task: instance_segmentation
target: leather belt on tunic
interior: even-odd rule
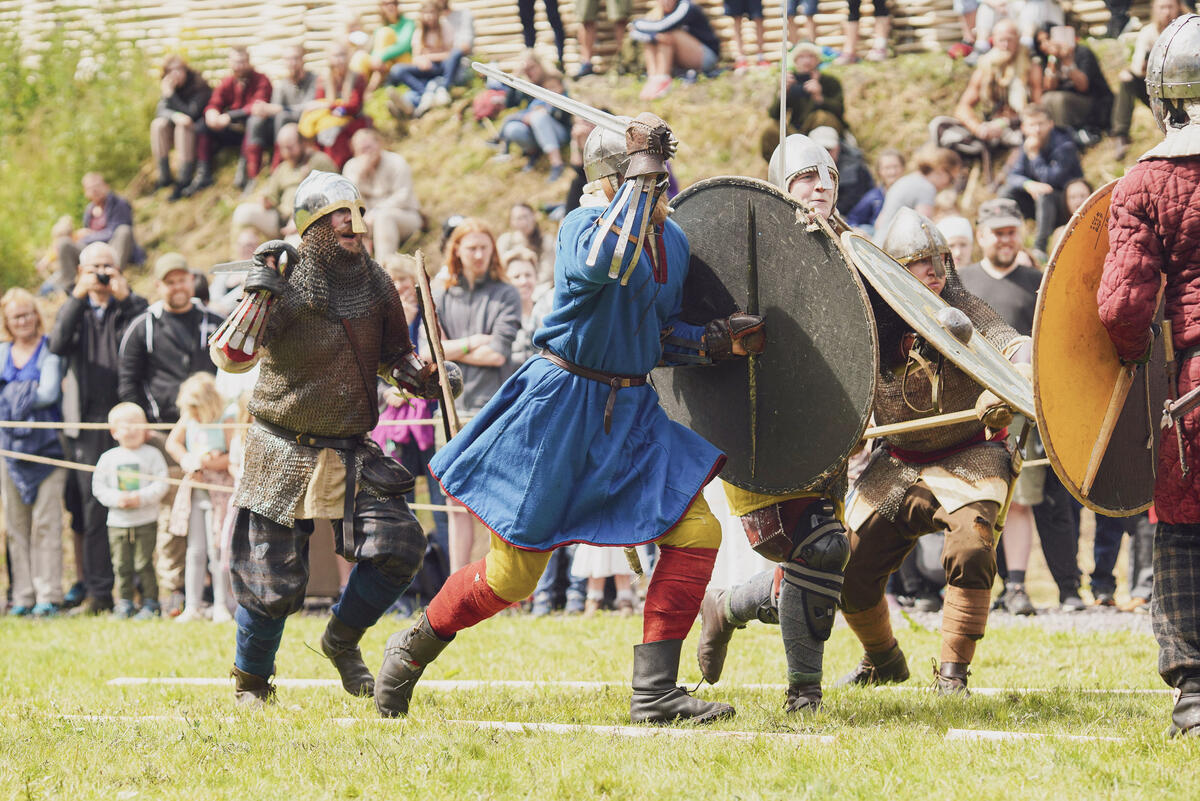
[[[618,389],[646,385],[648,376],[637,376],[614,374],[588,368],[572,363],[546,349],[541,349],[540,355],[565,371],[584,378],[608,385],[610,389],[604,412],[604,427],[606,435],[611,433],[612,412],[615,405],[616,394]]]
[[[346,472],[342,528],[345,556],[352,559],[356,554],[356,541],[354,521],[355,496],[356,492],[356,468],[354,451],[362,441],[361,437],[338,438],[334,437],[326,437],[296,432],[257,418],[252,424],[275,436],[307,447],[332,449],[338,452],[344,464]]]

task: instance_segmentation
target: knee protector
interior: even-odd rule
[[[832,506],[827,503],[815,508],[805,516],[805,530],[797,532],[793,541],[797,543],[788,562],[783,565],[784,581],[790,585],[792,590],[799,593],[807,625],[815,640],[824,641],[830,637],[843,581],[844,570],[849,558],[849,543],[843,525],[833,514]]]

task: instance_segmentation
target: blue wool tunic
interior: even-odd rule
[[[604,409],[610,393],[609,385],[571,374],[543,358],[535,356],[510,377],[476,418],[436,454],[429,467],[448,493],[469,508],[494,533],[519,549],[548,550],[572,541],[614,546],[646,543],[667,534],[723,463],[723,454],[697,434],[666,417],[650,384],[617,390],[611,433],[604,433]],[[594,223],[605,209],[582,207],[567,216],[559,232],[556,255],[554,308],[534,337],[534,344],[582,367],[624,375],[647,375],[662,359],[661,333],[668,328],[682,338],[699,342],[703,329],[677,321],[689,260],[689,245],[682,230],[669,219],[663,229],[667,265],[665,282],[656,281],[648,244],[626,287],[607,275],[618,236],[608,231],[595,267],[586,267],[587,254],[600,230]],[[631,261],[631,245],[622,260]]]

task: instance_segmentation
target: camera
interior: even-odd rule
[[[112,276],[108,273],[96,273],[96,279],[100,284],[105,285],[109,284]]]

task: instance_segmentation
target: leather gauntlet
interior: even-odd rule
[[[705,349],[713,362],[733,357],[733,343],[740,342],[747,354],[761,354],[765,348],[766,341],[764,320],[761,316],[748,314],[743,312],[736,312],[727,318],[714,319],[706,325],[704,337]]]
[[[1006,402],[989,390],[984,390],[979,396],[975,405],[975,412],[978,419],[988,428],[994,430],[1003,429],[1011,423],[1013,418],[1013,412]]]
[[[437,372],[437,365],[433,362],[425,362],[414,349],[393,363],[384,377],[390,383],[414,396],[429,399],[440,399],[441,389]],[[461,373],[459,373],[459,392],[461,392]]]
[[[282,240],[270,240],[259,245],[253,253],[254,266],[248,271],[243,285],[245,292],[264,291],[274,297],[282,294],[286,281],[286,272],[299,261],[299,255],[294,247]],[[269,263],[267,259],[274,259],[274,264]]]

